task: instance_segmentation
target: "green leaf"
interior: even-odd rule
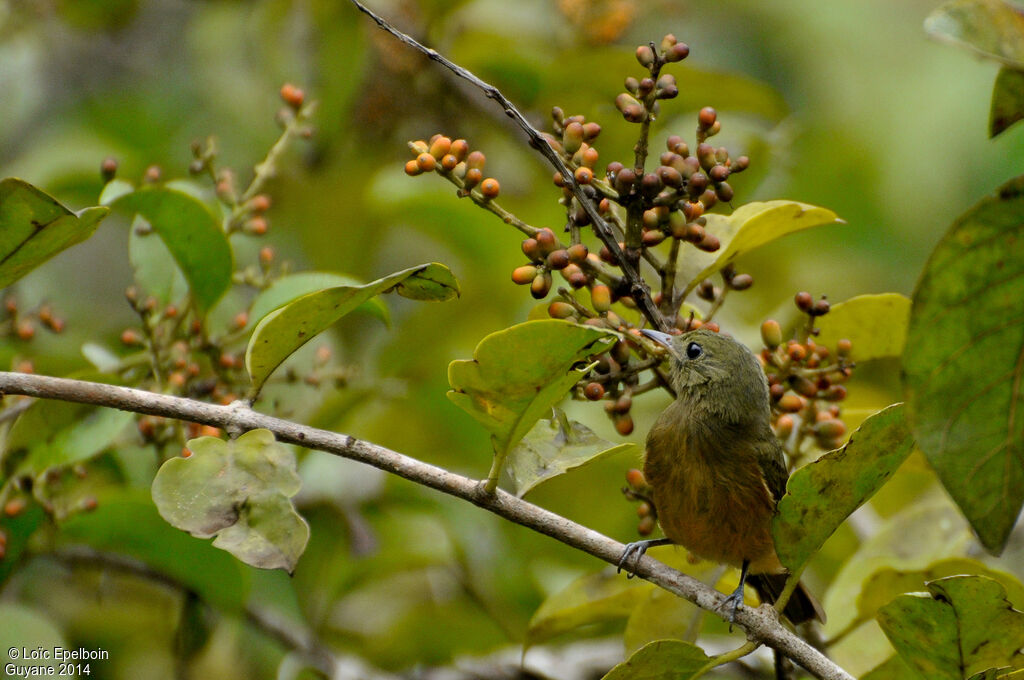
[[[1004,66],[999,72],[994,85],[990,113],[990,137],[996,136],[1017,122],[1024,118],[1024,71]]]
[[[97,550],[118,553],[138,559],[160,573],[166,574],[186,585],[205,601],[228,613],[241,611],[245,606],[249,592],[248,574],[238,561],[211,546],[209,542],[192,537],[171,527],[158,515],[153,503],[143,491],[131,490],[117,495],[101,497],[98,507],[92,512],[75,514],[62,525],[56,540],[59,546],[84,544]]]
[[[27,449],[27,453],[18,465],[16,474],[38,476],[53,467],[68,465],[89,459],[107,449],[134,419],[133,413],[67,402],[41,401],[36,403],[19,417],[8,436],[7,445],[10,450]]]
[[[204,437],[187,442],[192,456],[172,458],[162,465],[153,482],[152,493],[160,515],[170,524],[200,538],[215,536],[214,546],[228,551],[247,564],[266,569],[282,568],[292,572],[309,538],[309,526],[295,510],[290,500],[301,486],[292,450],[278,444],[269,430],[261,429],[248,432],[228,442],[212,437]]]
[[[3,624],[0,628],[0,648],[4,665],[19,669],[24,672],[33,667],[52,666],[52,661],[40,660],[26,660],[9,654],[8,650],[13,650],[44,648],[52,655],[52,650],[58,647],[67,649],[68,645],[62,633],[55,623],[41,612],[13,601],[0,603],[0,620]],[[9,674],[5,673],[4,678],[16,677],[13,673]],[[45,672],[40,675],[45,677]]]
[[[100,221],[110,212],[107,207],[90,207],[76,213],[71,211],[53,198],[25,181],[15,178],[0,179],[0,288],[6,287],[61,251],[92,236]]]
[[[255,298],[250,309],[250,323],[255,324],[271,312],[305,295],[331,288],[343,286],[360,286],[364,283],[347,276],[329,272],[303,272],[280,278]],[[390,315],[387,306],[378,298],[372,297],[355,308],[356,311],[366,312],[390,326]]]
[[[632,443],[615,445],[598,437],[591,429],[576,421],[570,421],[556,408],[556,417],[549,420],[541,419],[509,453],[508,468],[512,479],[514,493],[521,498],[534,487],[552,478],[607,456],[633,449],[639,454],[639,447]]]
[[[958,680],[994,667],[1021,666],[1024,662],[1020,649],[1024,634],[1024,613],[1014,609],[1006,599],[1005,589],[996,581],[980,576],[954,576],[930,582],[927,586],[930,597],[922,595],[903,595],[881,609],[878,615],[879,624],[901,658],[924,678]]]
[[[909,678],[917,678],[917,674],[911,669],[910,669],[899,655],[894,655],[868,673],[862,676],[860,680],[906,680]]]
[[[994,59],[1014,68],[1024,69],[1024,13],[1016,6],[1004,0],[954,0],[944,4],[929,15],[924,22],[925,31],[934,38],[968,48],[988,58]]]
[[[905,421],[903,404],[897,404],[889,407],[870,417],[855,431],[844,446],[797,470],[788,481],[786,495],[780,500],[777,513],[773,521],[773,533],[778,554],[782,564],[792,571],[799,570],[848,516],[875,493],[911,453],[913,441]]]
[[[840,339],[849,339],[852,343],[852,357],[854,361],[864,361],[877,358],[898,357],[903,353],[911,305],[911,300],[905,296],[895,293],[857,296],[832,306],[828,314],[819,318],[816,325],[821,330],[814,342],[833,348]]]
[[[447,395],[454,403],[474,417],[491,432],[495,459],[488,481],[495,483],[507,454],[532,428],[536,421],[548,412],[586,372],[586,368],[574,368],[579,362],[607,350],[617,338],[610,332],[561,320],[550,319],[526,322],[486,336],[475,349],[473,359],[452,361],[448,373],[451,388]]]
[[[108,188],[103,198],[115,197],[110,202],[111,207],[130,211],[142,216],[161,238],[188,282],[193,297],[200,312],[207,312],[230,287],[233,268],[232,250],[218,219],[204,202],[180,188],[156,184],[142,186],[129,193],[120,193],[124,186],[115,185],[118,191]]]
[[[654,586],[648,582],[628,579],[609,567],[598,572],[580,576],[562,590],[548,597],[535,612],[528,625],[524,646],[528,648],[585,625],[601,622],[625,619],[637,604],[643,600]]]
[[[787,200],[776,200],[764,202],[754,202],[742,206],[728,216],[713,214],[707,216],[707,230],[721,240],[721,248],[715,253],[698,255],[692,259],[696,264],[685,268],[685,273],[691,277],[684,293],[684,298],[702,281],[734,261],[740,256],[772,241],[792,233],[817,226],[842,223],[835,213],[829,210],[811,205]]]
[[[864,583],[857,599],[857,623],[875,618],[878,610],[899,595],[922,590],[926,582],[957,575],[981,575],[1001,583],[1007,591],[1008,600],[1024,607],[1024,586],[1011,574],[989,568],[981,562],[966,558],[955,557],[934,562],[924,569],[914,570],[899,570],[889,567],[878,569]]]
[[[1024,418],[1020,417],[1024,368],[1024,319],[1020,304],[1024,296],[1024,175],[1007,183],[994,195],[984,199],[956,221],[931,254],[915,290],[903,363],[903,382],[909,417],[917,443],[989,552],[1001,553],[1024,503]]]
[[[659,640],[648,644],[633,654],[628,659],[612,668],[601,680],[685,680],[692,677],[711,660],[702,649],[690,643],[677,640]]]
[[[440,264],[432,263],[406,269],[364,285],[339,285],[304,295],[269,313],[260,320],[253,332],[246,350],[246,366],[253,384],[254,391],[258,392],[268,377],[285,359],[318,334],[378,294],[394,290],[400,295],[418,300],[441,301],[451,299],[459,294],[458,284],[448,268]]]
[[[163,240],[156,235],[143,217],[136,215],[129,233],[129,258],[136,283],[146,296],[154,296],[163,306],[181,300],[189,289],[189,285]]]

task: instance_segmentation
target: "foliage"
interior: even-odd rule
[[[437,67],[381,38],[344,3],[202,2],[163,16],[158,2],[66,3],[4,15],[3,82],[33,82],[41,69],[71,90],[52,113],[39,106],[51,93],[6,98],[0,155],[5,167],[0,185],[0,362],[16,370],[66,375],[224,404],[245,398],[278,416],[347,432],[460,472],[487,480],[620,539],[637,520],[617,491],[624,469],[636,466],[644,432],[667,399],[664,354],[638,328],[720,328],[753,345],[769,376],[773,425],[793,470],[774,525],[779,555],[828,605],[825,635],[834,659],[860,677],[1015,677],[1023,671],[1018,642],[1023,592],[1018,518],[1024,498],[1024,440],[1019,417],[1021,185],[1019,162],[1022,34],[1019,10],[1002,0],[948,1],[925,21],[925,31],[999,63],[984,138],[976,91],[956,89],[947,117],[921,118],[921,96],[979,81],[949,74],[966,60],[938,46],[909,65],[937,63],[938,76],[896,70],[921,21],[886,39],[870,6],[847,10],[870,21],[874,46],[843,62],[866,73],[859,81],[915,103],[879,119],[876,96],[847,92],[856,71],[822,79],[840,35],[821,37],[802,7],[731,8],[735,26],[693,7],[684,24],[694,57],[673,37],[649,45],[654,17],[630,3],[563,3],[530,12],[485,2],[417,4],[410,17],[440,50],[490,81],[532,114],[557,105],[544,138],[570,171],[553,179],[484,107],[476,110]],[[466,506],[381,479],[381,472],[276,443],[263,431],[238,434],[152,416],[6,396],[0,416],[4,437],[0,465],[0,636],[8,645],[110,648],[115,662],[92,669],[101,677],[280,677],[312,663],[294,640],[307,640],[362,664],[365,676],[452,664],[460,655],[526,647],[529,672],[549,673],[541,648],[588,636],[623,653],[606,678],[730,676],[711,653],[742,642],[717,616]],[[664,547],[649,554],[726,592],[736,587],[736,574]],[[654,531],[656,514],[634,469],[624,492],[636,504],[641,533]],[[402,175],[397,155],[411,130],[409,176],[438,173],[465,202]],[[282,87],[275,140],[269,101],[277,82],[300,79],[312,85],[319,109],[295,86]],[[760,64],[771,53],[773,84],[707,66]],[[641,71],[612,99],[632,39]],[[129,72],[151,72],[147,54],[159,54],[159,79],[132,83]],[[218,132],[193,144],[186,180],[178,170],[188,138]],[[780,302],[809,285],[831,296],[795,296],[796,310]],[[957,172],[910,172],[949,160]],[[924,264],[938,230],[961,213]],[[794,144],[790,105],[806,127]],[[256,164],[249,182],[231,167]],[[747,657],[750,673],[771,672]]]

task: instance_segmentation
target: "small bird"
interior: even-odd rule
[[[732,604],[731,621],[743,602],[744,583],[749,581],[764,602],[775,602],[788,577],[776,554],[770,525],[778,502],[785,492],[788,474],[781,446],[770,426],[770,404],[768,384],[762,368],[751,350],[728,336],[700,329],[675,336],[645,329],[643,333],[668,349],[671,364],[670,381],[677,398],[657,419],[647,438],[644,476],[651,487],[657,518],[666,538],[629,543],[618,565],[622,568],[633,555],[636,560],[652,545],[676,544],[705,559],[741,568],[740,584],[722,605]],[[824,612],[801,583],[785,606],[784,614],[794,625],[814,619],[824,622]]]

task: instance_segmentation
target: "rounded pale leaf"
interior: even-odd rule
[[[905,296],[895,293],[856,296],[832,306],[828,314],[816,321],[820,332],[814,342],[834,349],[838,340],[847,339],[852,342],[852,360],[857,361],[900,356],[904,349],[911,305],[911,300]]]
[[[702,649],[690,643],[677,640],[659,640],[646,645],[634,653],[628,659],[612,668],[601,680],[686,680],[692,677],[711,660]]]
[[[271,373],[287,358],[311,339],[378,294],[394,290],[400,294],[417,300],[440,301],[451,299],[459,294],[458,282],[444,264],[431,263],[407,269],[367,284],[357,285],[337,285],[303,295],[271,311],[259,321],[250,338],[246,352],[246,366],[253,384],[254,391],[258,392]]]
[[[816,461],[797,470],[788,481],[786,495],[780,500],[777,513],[773,521],[773,533],[778,554],[784,566],[793,571],[800,569],[849,515],[874,494],[896,470],[911,452],[913,441],[905,421],[903,404],[896,404],[866,419],[842,448],[824,455]]]
[[[93,207],[74,213],[47,194],[21,179],[7,178],[0,181],[0,288],[6,287],[61,251],[92,236],[100,221],[110,212],[107,207]]]
[[[1007,0],[955,0],[944,4],[930,14],[924,21],[924,30],[934,38],[970,49],[986,57],[997,60],[1013,68],[1024,69],[1024,11]]]
[[[764,202],[754,202],[742,206],[728,216],[707,215],[707,230],[719,238],[722,247],[714,253],[698,255],[692,258],[701,267],[695,275],[689,267],[684,267],[684,274],[690,277],[684,296],[688,295],[700,282],[717,272],[744,254],[791,233],[818,226],[843,223],[833,211],[811,205],[788,200],[776,200]]]
[[[878,615],[879,624],[903,661],[925,678],[959,680],[995,667],[1020,666],[1024,659],[1020,653],[1021,643],[1024,638],[1024,613],[1015,610],[1006,599],[1006,591],[997,581],[980,576],[954,576],[927,583],[929,596],[917,595],[902,595],[881,609]]]
[[[308,540],[309,527],[296,512],[290,500],[301,487],[293,452],[277,443],[269,430],[260,429],[247,432],[235,440],[227,441],[212,437],[204,437],[187,442],[192,456],[172,458],[162,465],[153,482],[152,493],[159,512],[168,523],[202,539],[217,535],[214,545],[230,552],[247,564],[262,568],[282,568],[292,572]]]
[[[232,250],[218,219],[204,202],[181,188],[153,184],[142,186],[128,193],[123,193],[123,186],[117,185],[118,191],[111,190],[104,198],[109,198],[111,207],[127,210],[142,216],[164,242],[187,281],[198,309],[202,312],[210,309],[230,287],[233,268]]]
[[[1001,552],[1024,503],[1024,415],[1022,411],[1024,368],[1024,316],[1020,313],[1024,294],[1024,177],[1018,177],[972,208],[955,223],[932,252],[915,290],[903,366],[903,380],[910,422],[919,446],[989,552]]]

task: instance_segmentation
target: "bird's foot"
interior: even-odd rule
[[[624,568],[628,570],[627,578],[633,578],[640,559],[650,547],[672,544],[672,540],[665,538],[658,539],[650,539],[627,543],[620,559],[617,564],[617,573],[621,572]],[[631,568],[628,563],[632,558],[632,563]]]
[[[718,608],[720,610],[725,609],[729,609],[729,614],[730,632],[735,621],[737,613],[743,604],[744,598],[744,584],[742,580],[738,587],[728,596],[722,602]]]

